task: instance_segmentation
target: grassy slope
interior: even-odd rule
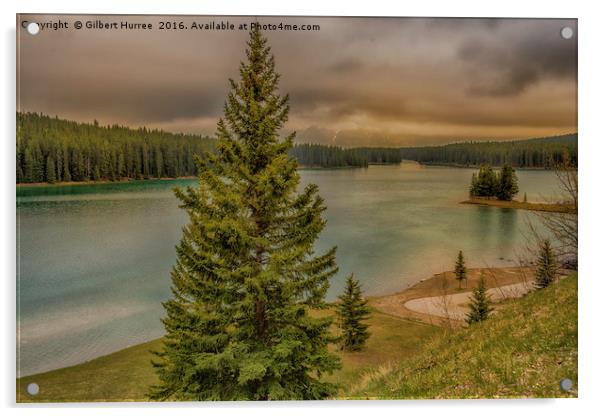
[[[345,397],[350,387],[365,373],[382,365],[390,365],[418,354],[429,340],[443,331],[440,327],[390,316],[373,310],[372,314],[368,322],[371,335],[362,351],[350,353],[340,353],[342,361],[342,369],[325,378],[337,383],[341,386],[340,396]]]
[[[23,402],[33,401],[38,402],[58,401],[62,402],[85,401],[143,401],[150,385],[156,382],[156,376],[150,362],[153,357],[149,351],[161,349],[161,340],[157,340],[142,344],[78,365],[41,374],[25,377],[17,381],[17,400]],[[329,380],[339,383],[342,389],[341,395],[361,377],[363,373],[384,363],[395,362],[417,354],[428,339],[442,331],[439,327],[397,318],[375,311],[369,321],[371,336],[364,351],[357,353],[342,353],[343,368],[334,374],[326,376]],[[26,386],[33,381],[40,386],[40,392],[35,398],[26,394]]]
[[[438,337],[428,344],[422,353],[393,367],[387,366],[364,376],[349,393],[352,398],[472,398],[495,397],[577,397],[577,276],[573,275],[546,289],[508,302],[500,312],[489,320],[466,329]],[[574,384],[573,390],[565,393],[558,388],[561,378],[570,378]]]

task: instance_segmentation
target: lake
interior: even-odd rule
[[[172,192],[173,186],[195,184],[195,180],[153,181],[126,183],[22,188],[17,191],[18,295],[17,301],[18,375],[22,376],[76,364],[163,335],[161,302],[170,297],[170,271],[175,259],[175,248],[187,219]],[[365,169],[301,170],[302,184],[317,183],[327,206],[327,225],[317,244],[318,252],[336,244],[340,271],[333,281],[327,297],[331,301],[341,292],[345,276],[353,272],[369,296],[395,292],[435,273],[453,269],[458,250],[463,249],[468,267],[512,265],[524,245],[527,217],[534,217],[530,212],[458,204],[465,198],[473,169],[420,166],[412,162],[395,166],[371,166]],[[521,200],[525,191],[532,202],[553,196],[556,186],[554,173],[545,171],[518,171]]]

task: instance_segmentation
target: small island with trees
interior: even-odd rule
[[[470,204],[503,208],[522,209],[536,211],[564,213],[574,213],[576,209],[575,205],[570,201],[563,201],[539,203],[528,202],[526,193],[524,193],[522,201],[513,199],[519,192],[519,188],[518,181],[515,170],[511,165],[506,163],[502,167],[497,173],[491,165],[487,164],[482,165],[478,172],[473,173],[469,190],[469,199],[461,202],[463,204]],[[563,159],[568,163],[568,157],[566,154]]]

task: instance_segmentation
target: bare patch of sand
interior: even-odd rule
[[[466,309],[471,291],[476,287],[481,276],[484,277],[486,285],[497,300],[519,296],[525,293],[534,280],[535,267],[504,267],[502,268],[476,268],[467,270],[467,280],[460,289],[453,270],[437,274],[430,278],[422,281],[401,292],[386,296],[369,298],[369,304],[384,313],[402,318],[422,321],[437,325],[457,325],[463,323],[464,315],[460,316],[461,311]],[[447,308],[448,313],[441,313]],[[504,285],[510,287],[503,289]],[[410,307],[406,306],[408,302]],[[415,300],[421,301],[410,302]]]
[[[442,318],[464,321],[469,311],[469,305],[472,292],[463,292],[459,293],[414,299],[408,301],[404,303],[404,307],[412,311],[435,316]],[[506,299],[521,297],[533,289],[533,282],[529,281],[502,286],[495,288],[488,289],[487,292],[493,302],[498,302]]]

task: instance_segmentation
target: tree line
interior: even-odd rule
[[[463,166],[479,166],[485,164],[496,166],[508,165],[521,168],[543,168],[550,169],[562,161],[566,151],[572,164],[577,165],[577,149],[578,135],[574,134],[523,140],[497,142],[492,141],[486,142],[472,142],[456,143],[439,146],[404,148],[398,149],[403,158],[426,164],[441,164]]]
[[[297,144],[289,151],[289,156],[295,158],[301,166],[310,167],[323,167],[327,168],[342,167],[367,167],[371,161],[370,160],[367,153],[362,149],[356,148],[346,149],[336,146],[313,144]]]
[[[194,154],[203,155],[205,151],[214,151],[215,139],[208,136],[172,133],[144,128],[134,129],[119,125],[101,126],[97,123],[79,123],[35,113],[17,113],[17,130],[16,177],[17,183],[88,181],[177,177],[198,175],[197,168],[194,162]],[[301,166],[330,168],[347,167],[366,167],[371,164],[397,164],[407,159],[427,164],[445,164],[467,166],[486,164],[497,166],[508,164],[515,167],[528,167],[549,168],[562,159],[563,152],[568,152],[571,162],[576,165],[577,151],[577,134],[512,142],[460,143],[441,146],[398,148],[345,148],[338,146],[314,144],[298,144],[291,147],[288,152]]]
[[[35,113],[17,113],[17,126],[16,179],[17,183],[117,180],[124,178],[141,179],[190,176],[198,174],[193,156],[214,148],[214,139],[202,136],[170,133],[158,130],[150,130],[145,128],[133,129],[118,125],[100,126],[96,121],[91,124],[64,120]]]
[[[467,142],[450,144],[439,146],[387,148],[385,147],[362,147],[346,149],[338,146],[313,144],[300,144],[291,149],[290,155],[296,158],[301,165],[320,167],[339,167],[354,166],[363,167],[373,164],[398,164],[405,160],[411,160],[426,164],[450,165],[465,167],[486,165],[499,166],[507,165],[517,168],[538,168],[551,169],[563,160],[564,153],[568,154],[569,162],[577,166],[577,150],[578,134],[573,134],[558,136],[510,141]]]

